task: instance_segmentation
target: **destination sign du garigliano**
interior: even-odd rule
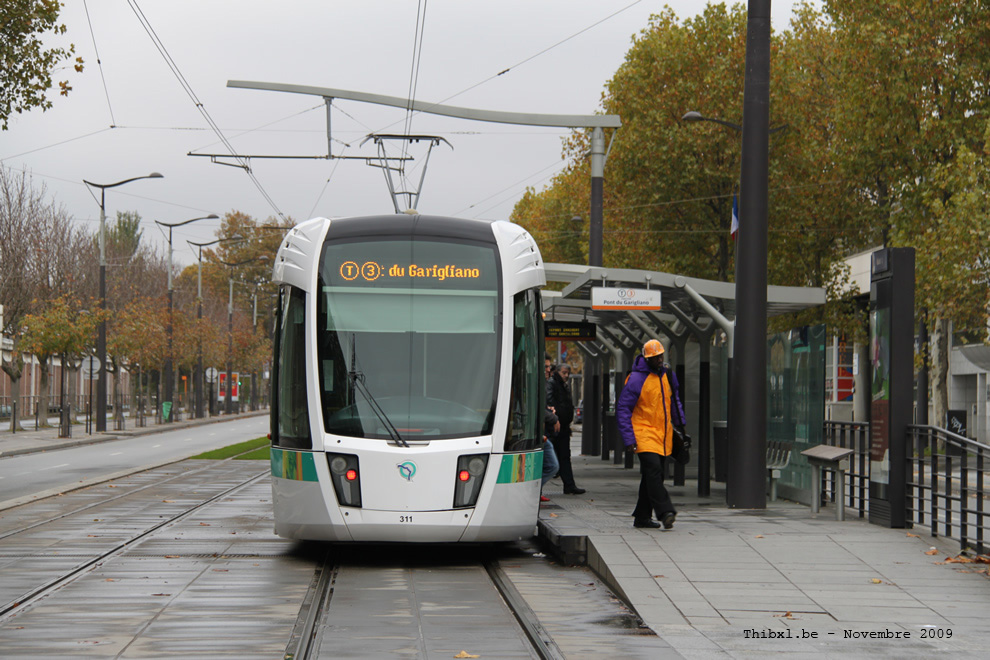
[[[476,280],[482,277],[482,271],[479,267],[461,266],[454,264],[432,264],[428,265],[411,263],[407,265],[383,263],[369,260],[361,263],[349,259],[340,264],[339,271],[340,277],[347,282],[372,282],[391,278],[432,280],[436,281],[455,280]]]

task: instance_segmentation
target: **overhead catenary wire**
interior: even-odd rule
[[[109,114],[111,119],[110,128],[115,128],[116,124],[107,84],[103,69],[102,64],[90,15],[87,0],[83,0],[83,4],[90,32],[97,64],[102,82],[107,102]]]
[[[251,170],[248,161],[239,155],[205,107],[170,55],[151,24],[135,0],[127,0],[129,5],[171,71],[189,98],[228,151],[238,164],[247,174],[257,189],[280,218],[286,220],[285,216]]]
[[[40,147],[16,154],[0,158],[0,164],[4,161],[35,153],[72,142],[78,140],[93,136],[108,131],[113,130],[113,127],[107,127],[78,136]]]
[[[407,102],[404,126],[404,134],[408,136],[411,132],[413,113],[412,108],[416,97],[425,31],[427,0],[420,0],[417,4],[416,24],[414,30],[413,49],[410,68],[410,77],[407,95]],[[409,141],[404,144],[401,152],[403,159],[408,155]],[[399,168],[404,182],[406,175],[404,161],[400,161]]]

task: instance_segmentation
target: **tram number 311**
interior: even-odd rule
[[[399,518],[399,522],[402,523],[412,523],[413,521],[413,516],[411,515],[400,515]]]

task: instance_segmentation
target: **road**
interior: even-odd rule
[[[12,457],[0,460],[0,509],[17,502],[26,501],[136,471],[184,459],[209,450],[264,436],[268,431],[268,416],[258,416],[95,444]]]

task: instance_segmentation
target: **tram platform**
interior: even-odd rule
[[[687,479],[685,486],[667,487],[679,512],[672,530],[633,528],[631,515],[637,496],[640,473],[594,456],[580,456],[580,433],[573,437],[572,464],[577,484],[588,491],[582,495],[564,495],[559,479],[550,480],[543,492],[551,501],[540,505],[539,534],[560,561],[588,565],[643,621],[683,657],[745,657],[767,654],[828,654],[840,657],[930,657],[945,651],[956,657],[984,657],[990,641],[985,617],[990,608],[990,584],[985,563],[955,563],[960,549],[955,542],[933,537],[924,529],[888,529],[851,516],[839,523],[830,505],[814,515],[807,505],[781,500],[768,502],[765,510],[728,509],[724,484],[713,484],[710,497],[698,497],[696,480]]]

